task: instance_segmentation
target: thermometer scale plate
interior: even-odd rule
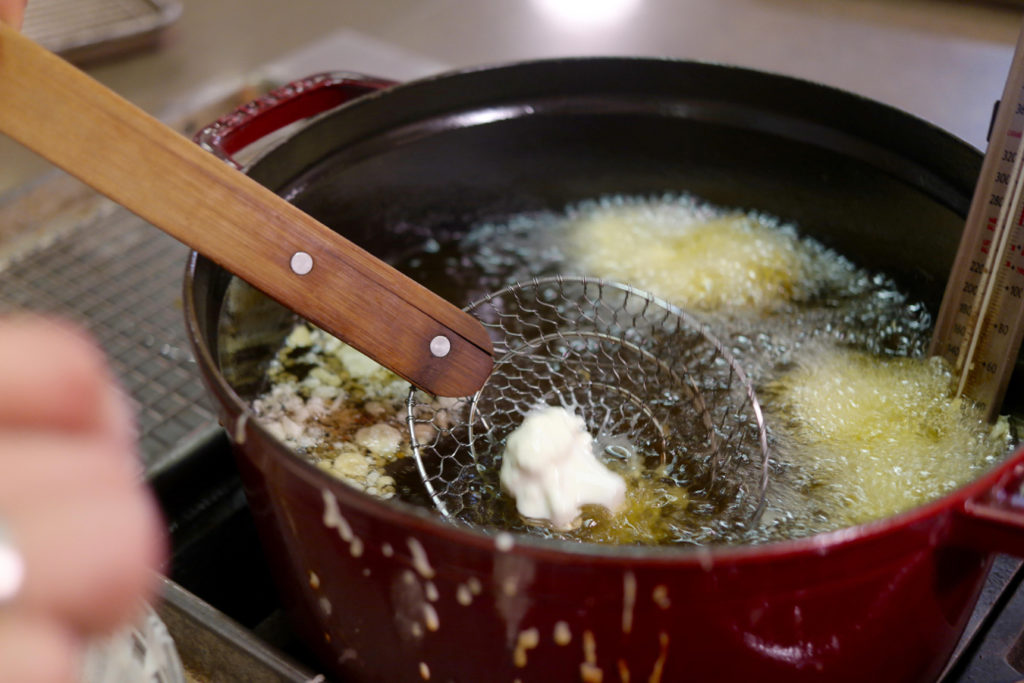
[[[1005,88],[993,123],[988,147],[957,254],[942,302],[930,353],[943,357],[953,365],[957,396],[966,396],[982,406],[989,421],[997,417],[1024,335],[1024,34],[1022,30],[1013,59]]]

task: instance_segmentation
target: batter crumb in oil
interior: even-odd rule
[[[751,214],[715,212],[709,207],[697,205],[684,199],[674,201],[652,201],[640,200],[584,204],[568,216],[568,250],[586,273],[653,291],[677,305],[696,310],[717,310],[724,307],[757,310],[769,309],[783,302],[803,297],[809,282],[807,275],[811,254],[793,232],[768,225]]]
[[[989,426],[970,402],[950,397],[951,374],[948,365],[938,358],[879,358],[860,352],[830,346],[802,356],[797,366],[769,386],[766,399],[784,457],[788,456],[809,496],[837,526],[856,524],[891,515],[947,494],[991,467],[1010,445],[1006,417]]]

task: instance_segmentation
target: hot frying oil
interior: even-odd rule
[[[507,504],[501,526],[529,533],[603,543],[751,543],[804,536],[888,516],[941,496],[971,480],[1006,454],[1012,441],[1005,419],[988,426],[969,403],[949,399],[949,369],[925,357],[932,321],[924,305],[908,299],[886,275],[867,272],[769,215],[717,208],[687,195],[651,198],[607,197],[574,205],[563,211],[514,216],[503,222],[477,225],[459,239],[431,243],[396,266],[460,306],[515,281],[551,274],[589,275],[618,280],[649,291],[699,316],[727,346],[755,384],[765,413],[771,446],[770,482],[759,523],[749,524],[750,496],[756,496],[760,459],[757,453],[734,453],[710,480],[701,443],[678,449],[663,468],[643,460],[644,454],[623,458],[610,453],[606,462],[628,479],[627,509],[613,517],[601,508],[586,508],[576,529],[563,533],[523,522]],[[407,436],[395,458],[411,471]],[[425,502],[415,486],[399,486],[398,495]],[[505,495],[495,485],[484,483],[481,498]],[[379,420],[395,425],[403,416],[379,416]],[[392,466],[387,475],[403,476]]]

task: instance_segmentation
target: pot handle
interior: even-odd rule
[[[952,541],[954,545],[1008,554],[1024,559],[1024,450],[1020,450],[1004,467],[993,485],[980,494],[966,499],[955,516]]]
[[[395,85],[394,81],[351,73],[332,72],[318,74],[292,82],[276,89],[240,107],[199,131],[193,138],[200,146],[237,169],[243,168],[232,155],[256,141],[286,126],[331,110],[353,99]]]

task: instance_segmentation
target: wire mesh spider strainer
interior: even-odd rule
[[[429,496],[439,511],[450,519],[487,527],[506,527],[511,501],[501,493],[498,478],[506,439],[531,410],[543,405],[561,406],[581,416],[594,440],[595,451],[602,460],[639,458],[658,474],[734,501],[747,521],[756,521],[763,507],[769,467],[767,436],[762,413],[752,385],[723,344],[696,318],[651,294],[623,284],[588,278],[550,277],[508,286],[465,308],[483,322],[494,340],[495,364],[489,379],[474,396],[458,399],[435,398],[415,389],[409,393],[407,418],[415,460]]]

